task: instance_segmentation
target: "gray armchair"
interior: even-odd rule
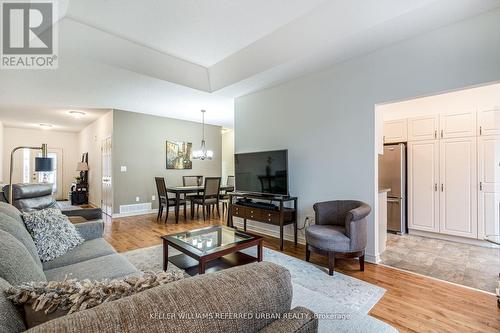
[[[313,208],[315,212],[315,224],[308,227],[305,232],[306,240],[306,261],[309,261],[311,251],[322,254],[328,255],[329,274],[333,275],[334,270],[335,258],[350,258],[359,257],[360,267],[361,271],[364,271],[364,257],[367,240],[367,217],[371,211],[371,207],[364,202],[352,200],[339,200],[324,202],[314,204]]]

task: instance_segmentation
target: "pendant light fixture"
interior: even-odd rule
[[[204,123],[205,110],[201,110],[202,114],[202,135],[201,148],[198,150],[193,151],[193,159],[206,160],[212,160],[213,156],[213,151],[211,150],[207,150],[206,145],[204,134],[205,134],[205,121]]]

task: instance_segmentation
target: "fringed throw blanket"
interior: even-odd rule
[[[147,272],[140,276],[132,276],[122,279],[96,281],[86,280],[80,281],[73,279],[61,281],[39,282],[31,282],[15,287],[11,287],[5,291],[9,299],[18,305],[24,305],[26,312],[26,321],[29,327],[32,327],[60,316],[87,309],[137,293],[154,287],[181,279],[185,277],[182,271],[171,271],[155,273]]]

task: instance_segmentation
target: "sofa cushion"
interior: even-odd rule
[[[345,228],[341,226],[333,225],[310,225],[306,230],[306,242],[310,245],[321,250],[328,251],[340,251],[345,252],[349,251],[350,245],[350,240],[345,234]]]
[[[117,254],[108,255],[73,264],[44,271],[48,280],[53,281],[60,281],[66,278],[71,279],[80,279],[78,280],[88,279],[97,280],[117,278],[140,273],[127,259],[121,255]]]
[[[115,251],[111,245],[102,238],[98,238],[91,240],[87,241],[69,251],[65,254],[51,261],[45,262],[43,264],[43,269],[47,270],[73,264],[103,256],[115,253]]]
[[[30,281],[47,281],[41,267],[37,265],[28,251],[19,240],[7,232],[0,230],[0,277],[4,279],[12,285],[18,285]]]
[[[62,214],[60,210],[52,208],[36,211],[23,214],[24,223],[32,236],[39,256],[41,261],[45,262],[53,260],[58,257],[63,255],[71,249],[84,242],[84,240],[77,232],[73,224],[69,222],[68,218]]]
[[[12,301],[8,299],[4,291],[12,286],[8,282],[1,278],[0,279],[0,332],[8,332],[15,333],[25,331],[26,329],[23,319],[22,312],[19,308],[14,305]]]
[[[0,229],[12,235],[24,245],[30,254],[33,258],[36,264],[41,267],[41,262],[38,256],[36,247],[31,236],[25,227],[24,223],[20,222],[9,216],[1,212],[0,213]]]
[[[1,212],[13,218],[24,225],[24,222],[22,218],[22,213],[15,207],[14,206],[4,202],[0,202],[0,212]]]

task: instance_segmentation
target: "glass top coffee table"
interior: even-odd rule
[[[223,226],[215,226],[162,236],[163,242],[163,269],[166,270],[169,262],[180,268],[185,270],[190,275],[202,274],[252,262],[258,261],[262,261],[262,237]],[[252,247],[257,245],[257,258],[239,251],[241,250]],[[182,253],[168,258],[168,247],[170,246],[178,250]]]

